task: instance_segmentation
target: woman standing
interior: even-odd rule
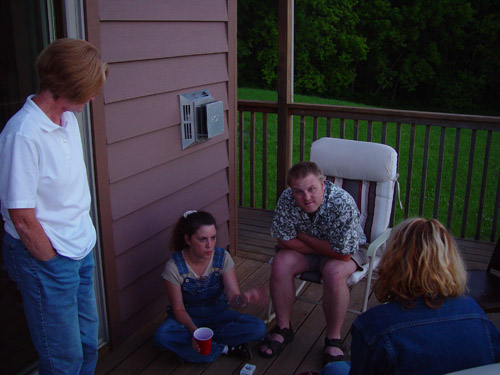
[[[93,374],[97,359],[98,331],[98,318],[93,284],[94,262],[92,251],[96,241],[96,233],[89,213],[91,199],[79,128],[74,112],[78,112],[100,92],[107,76],[108,68],[95,47],[86,41],[63,38],[53,42],[40,53],[35,65],[40,79],[38,93],[28,97],[23,107],[9,120],[0,136],[0,192],[1,210],[5,225],[3,258],[11,279],[16,282],[23,299],[23,305],[33,344],[39,354],[39,374]]]
[[[201,211],[187,211],[177,222],[171,239],[172,257],[167,263],[162,274],[167,295],[170,302],[167,318],[156,331],[154,340],[157,345],[174,353],[184,360],[191,362],[212,362],[222,354],[239,356],[246,359],[252,358],[248,342],[263,339],[266,330],[265,324],[258,318],[229,309],[228,300],[233,308],[237,308],[252,303],[266,304],[267,296],[263,289],[254,289],[241,293],[238,284],[232,258],[224,249],[215,246],[216,240],[215,220],[211,214]],[[210,327],[214,333],[211,352],[207,355],[199,354],[200,349],[193,338],[194,331],[200,327]]]

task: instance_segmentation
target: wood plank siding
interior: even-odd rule
[[[236,222],[236,203],[229,195],[235,184],[233,135],[236,121],[236,5],[232,1],[220,0],[142,0],[87,0],[87,23],[89,40],[100,48],[103,59],[109,64],[109,75],[103,91],[102,102],[95,103],[93,121],[100,128],[93,130],[106,140],[95,139],[99,211],[108,303],[112,344],[116,344],[157,315],[165,306],[166,298],[159,274],[169,256],[168,243],[173,226],[182,213],[189,209],[204,209],[213,213],[217,220],[218,246],[235,248],[236,228],[229,230]],[[223,135],[181,151],[179,94],[207,88],[215,99],[223,101],[225,127]]]

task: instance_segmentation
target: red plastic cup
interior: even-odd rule
[[[200,354],[205,355],[206,355],[210,354],[211,350],[212,339],[213,335],[213,331],[209,328],[205,327],[202,327],[195,330],[193,336],[200,348]]]

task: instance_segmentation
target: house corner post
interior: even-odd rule
[[[289,112],[289,105],[292,100],[292,80],[291,73],[293,46],[292,40],[293,32],[293,0],[279,0],[278,29],[278,123],[278,135],[277,148],[278,152],[277,159],[277,192],[279,196],[286,187],[286,175],[291,165],[292,155],[292,118]]]

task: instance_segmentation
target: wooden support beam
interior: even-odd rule
[[[286,187],[286,177],[288,169],[291,167],[292,143],[292,124],[288,106],[292,99],[292,81],[291,77],[292,43],[292,0],[279,0],[278,31],[279,44],[278,59],[278,116],[277,165],[277,192],[279,196]]]

